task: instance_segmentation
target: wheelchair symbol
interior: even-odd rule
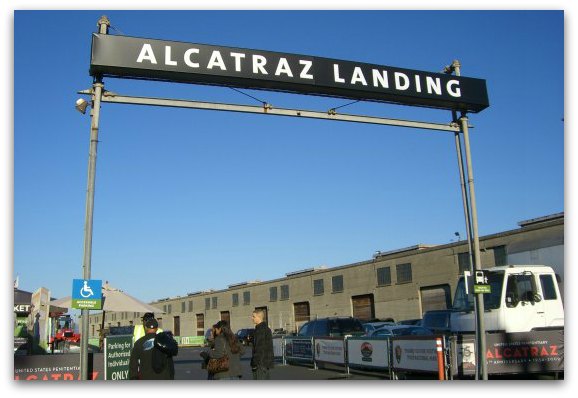
[[[93,296],[94,294],[94,293],[89,285],[88,287],[88,281],[85,280],[84,283],[83,287],[80,290],[80,294],[83,298],[87,298]]]

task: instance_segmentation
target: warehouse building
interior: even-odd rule
[[[250,281],[229,285],[226,289],[201,291],[154,301],[150,303],[165,312],[157,316],[162,329],[173,331],[176,336],[202,336],[209,327],[220,320],[228,320],[233,330],[253,326],[250,317],[253,310],[258,308],[265,309],[270,328],[294,332],[306,321],[317,317],[338,316],[354,316],[364,320],[379,318],[392,318],[397,321],[421,317],[425,311],[450,307],[458,277],[471,266],[467,239],[442,245],[418,245],[386,252],[377,252],[368,260],[343,266],[310,268],[288,273],[282,278],[266,281]],[[517,229],[480,237],[482,268],[508,264],[543,264],[553,267],[563,280],[564,268],[564,212],[552,215],[520,222]],[[106,313],[104,323],[100,312],[90,316],[90,337],[97,337],[102,324],[106,327],[139,324],[141,313]]]

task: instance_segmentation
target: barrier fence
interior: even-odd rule
[[[437,374],[440,379],[447,379],[447,362],[443,344],[443,336],[401,336],[392,338],[376,337],[327,337],[317,338],[285,337],[278,339],[274,339],[274,346],[284,346],[284,348],[278,348],[276,352],[284,352],[282,359],[283,363],[312,363],[316,369],[319,363],[326,363],[344,366],[348,375],[352,369],[378,372],[395,379],[399,373],[413,372]],[[437,346],[442,343],[442,356],[438,355]]]
[[[445,336],[402,336],[389,338],[379,337],[326,337],[320,338],[286,337],[274,339],[275,356],[284,363],[311,363],[316,370],[321,362],[343,366],[349,375],[351,368],[380,373],[396,379],[401,373],[422,373],[437,375],[438,380],[469,378],[475,377],[476,370],[475,335],[471,334]],[[486,358],[489,375],[540,374],[554,373],[558,375],[564,372],[564,330],[560,329],[517,333],[486,333]]]
[[[325,337],[321,338],[287,337],[275,337],[273,341],[274,357],[284,363],[311,363],[316,370],[319,364],[332,364],[344,367],[347,373],[352,369],[379,373],[395,380],[403,373],[424,373],[441,380],[448,379],[474,378],[476,369],[475,334],[448,336],[402,336],[389,338],[379,337]],[[487,360],[488,375],[529,374],[564,374],[564,329],[520,333],[486,333]],[[14,356],[14,380],[76,380],[80,379],[77,354],[52,355]],[[128,359],[132,345],[132,335],[119,336],[108,336],[104,345],[104,354],[89,354],[89,380],[126,380],[128,375]],[[200,340],[179,337],[178,341],[183,345],[198,344]]]

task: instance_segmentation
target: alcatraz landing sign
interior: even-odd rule
[[[253,89],[259,89],[365,100],[473,112],[478,112],[489,106],[485,80],[340,60],[275,52],[121,36],[93,34],[90,73],[95,75],[216,85]]]

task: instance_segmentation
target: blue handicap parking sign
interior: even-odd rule
[[[97,280],[73,279],[72,296],[72,308],[81,309],[102,309],[102,280]]]

